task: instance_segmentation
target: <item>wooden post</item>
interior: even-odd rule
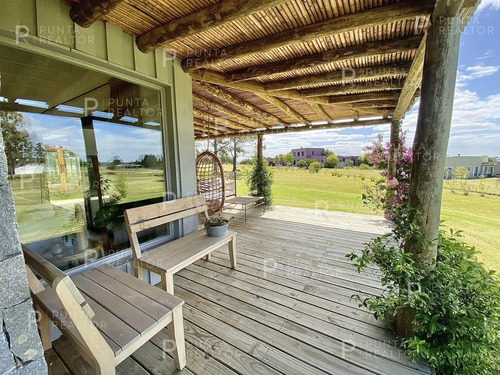
[[[396,174],[397,164],[400,156],[399,151],[401,141],[400,136],[400,129],[401,121],[393,120],[391,123],[390,144],[390,148],[388,166],[388,174],[387,176],[388,180],[394,179]]]
[[[263,157],[263,136],[262,134],[258,134],[257,137],[257,165],[261,165],[259,164],[262,163]]]
[[[64,151],[62,148],[58,148],[57,151],[58,171],[61,189],[61,190],[66,192],[67,188],[66,167],[64,157]]]
[[[415,247],[410,243],[406,243],[405,252],[422,255],[424,260],[430,266],[432,261],[436,259],[445,161],[450,131],[458,58],[461,29],[461,21],[457,14],[463,1],[442,1],[438,0],[428,32],[424,62],[420,105],[416,131],[413,147],[413,159],[412,177],[409,194],[409,204],[421,213],[420,229],[425,239],[431,241],[431,245],[426,248]],[[411,309],[405,308],[398,311],[396,322],[396,335],[409,337],[413,334],[412,319],[413,315]]]

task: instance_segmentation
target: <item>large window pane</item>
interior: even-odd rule
[[[165,195],[167,183],[165,176],[160,97],[159,91],[144,87],[65,63],[3,46],[0,57],[0,120],[9,166],[9,177],[13,189],[21,241],[58,266],[64,269],[93,261],[129,247],[123,216],[124,209],[162,201]],[[145,231],[140,238],[142,242],[158,238],[168,238],[170,229],[166,226],[155,230]]]

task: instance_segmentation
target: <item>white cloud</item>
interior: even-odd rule
[[[500,66],[487,66],[480,64],[473,66],[469,66],[465,68],[465,72],[459,70],[457,77],[457,86],[463,87],[466,81],[470,81],[476,79],[485,77],[490,76],[496,73],[500,68]]]
[[[500,0],[482,0],[478,8],[478,10],[479,12],[484,10],[488,8],[491,8],[495,10],[500,10]]]

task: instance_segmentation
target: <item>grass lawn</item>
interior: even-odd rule
[[[307,171],[293,168],[282,168],[274,167],[273,204],[278,205],[309,208],[313,208],[356,213],[375,214],[372,210],[364,206],[361,200],[364,184],[370,184],[372,179],[376,179],[379,175],[379,171],[351,169],[336,170],[322,169],[318,174],[312,174]],[[480,180],[468,180],[467,184],[471,187],[469,195],[464,195],[460,189],[446,181],[443,193],[442,212],[443,226],[455,230],[462,230],[466,242],[476,247],[480,252],[480,260],[486,264],[487,268],[500,271],[500,180],[495,178],[482,180],[487,194],[483,197],[474,190],[479,191]],[[246,182],[250,166],[237,166],[241,173],[241,177],[238,181],[238,195],[248,195],[248,188]],[[226,165],[225,169],[230,171],[232,166]]]

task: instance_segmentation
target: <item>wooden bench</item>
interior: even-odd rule
[[[60,330],[72,343],[95,370],[95,374],[111,375],[115,374],[115,367],[165,327],[172,342],[169,347],[179,370],[186,365],[182,307],[184,301],[160,289],[108,265],[101,266],[70,277],[39,255],[31,251],[23,245],[29,284],[36,309],[39,314],[38,325],[44,349],[51,349],[51,342],[49,328],[49,319],[53,321]],[[44,287],[35,275],[39,275],[48,283],[48,287]]]
[[[136,277],[142,278],[142,270],[145,269],[161,275],[161,284],[163,289],[172,294],[174,293],[173,274],[205,256],[208,261],[212,251],[224,245],[228,244],[231,267],[235,268],[237,263],[236,254],[236,232],[228,231],[223,237],[209,237],[204,230],[200,230],[170,242],[155,247],[142,253],[137,234],[141,231],[201,213],[208,220],[207,207],[203,195],[198,195],[193,197],[183,198],[126,210],[125,217],[134,259],[134,268]]]

